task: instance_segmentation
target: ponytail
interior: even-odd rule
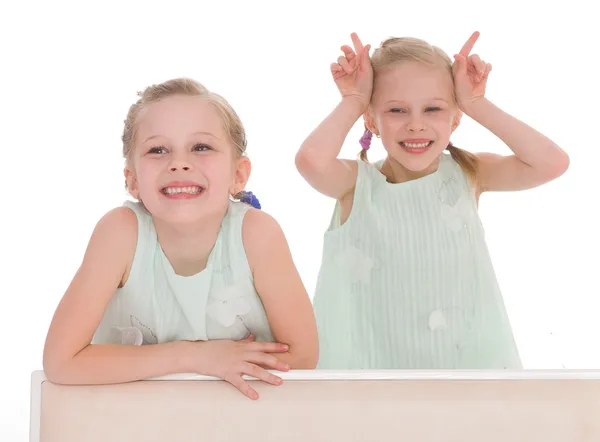
[[[477,182],[477,157],[473,154],[465,150],[459,148],[455,146],[450,142],[447,149],[450,153],[453,159],[461,168],[467,175],[473,185]]]
[[[360,161],[361,160],[368,163],[367,150],[363,148],[359,154]]]

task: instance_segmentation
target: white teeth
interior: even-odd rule
[[[181,193],[193,194],[197,194],[201,192],[203,190],[202,187],[196,186],[188,186],[186,187],[170,187],[163,189],[163,192],[168,195],[180,194]]]
[[[429,146],[432,142],[430,141],[431,142],[421,143],[411,143],[401,142],[401,143],[404,147],[411,148],[425,148]]]

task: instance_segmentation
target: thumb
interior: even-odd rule
[[[455,74],[466,74],[467,65],[466,60],[462,55],[458,54],[454,55],[455,62],[452,67]]]
[[[367,44],[363,49],[361,64],[365,64],[370,63],[370,56],[369,52],[371,47],[371,45]]]

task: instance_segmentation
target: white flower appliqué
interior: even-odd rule
[[[336,258],[337,264],[341,266],[347,273],[351,282],[361,282],[369,284],[371,280],[371,275],[374,264],[372,259],[357,248],[353,246],[349,246]]]
[[[457,178],[453,176],[445,181],[440,188],[438,196],[441,203],[441,217],[452,231],[457,232],[464,228],[474,215],[474,211],[470,200],[464,189],[462,189]]]
[[[109,331],[109,341],[113,344],[124,345],[128,345],[139,346],[143,344],[143,337],[142,333],[138,328],[134,327],[123,327],[113,326]]]
[[[429,330],[434,331],[443,330],[447,329],[447,323],[446,318],[444,314],[441,310],[434,310],[430,315],[428,321]]]
[[[469,199],[464,195],[459,198],[456,204],[452,206],[443,203],[441,210],[443,219],[445,220],[451,230],[458,232],[464,227],[473,215],[473,211]]]
[[[229,327],[233,325],[237,317],[249,313],[251,309],[250,303],[240,294],[240,290],[235,286],[230,286],[215,293],[207,307],[207,314],[225,327]]]

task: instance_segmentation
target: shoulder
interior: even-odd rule
[[[271,256],[276,256],[275,252],[279,250],[288,248],[287,241],[280,225],[271,215],[261,210],[250,208],[247,211],[243,221],[242,232],[243,243],[251,269],[255,268],[257,263],[262,263],[269,260]]]
[[[360,180],[372,180],[380,178],[384,178],[381,172],[382,165],[383,167],[384,160],[380,160],[371,162],[367,161],[359,160],[355,162],[357,177],[357,182]]]
[[[457,148],[452,152],[443,152],[440,157],[440,162],[438,167],[439,173],[442,179],[446,179],[452,177],[460,176],[465,187],[471,192],[477,192],[477,182],[479,178],[479,161],[476,155],[465,150]]]
[[[245,214],[242,226],[242,232],[244,240],[244,244],[252,244],[268,238],[276,237],[283,233],[280,225],[275,218],[262,210],[260,210],[253,208],[249,208]]]
[[[106,237],[105,239],[113,241],[121,240],[134,239],[137,237],[138,225],[137,214],[130,207],[121,206],[108,211],[98,222],[95,229],[95,233]]]
[[[117,207],[106,213],[97,223],[91,237],[86,255],[92,263],[98,262],[99,258],[102,261],[114,261],[115,264],[124,266],[124,273],[121,283],[125,282],[129,273],[137,245],[138,233],[138,223],[137,216],[131,208],[125,207]]]
[[[353,168],[354,166],[356,169],[356,182],[353,191],[355,192],[360,189],[368,192],[371,188],[376,187],[387,180],[381,172],[384,160],[372,161],[374,162],[359,160],[354,162]]]

